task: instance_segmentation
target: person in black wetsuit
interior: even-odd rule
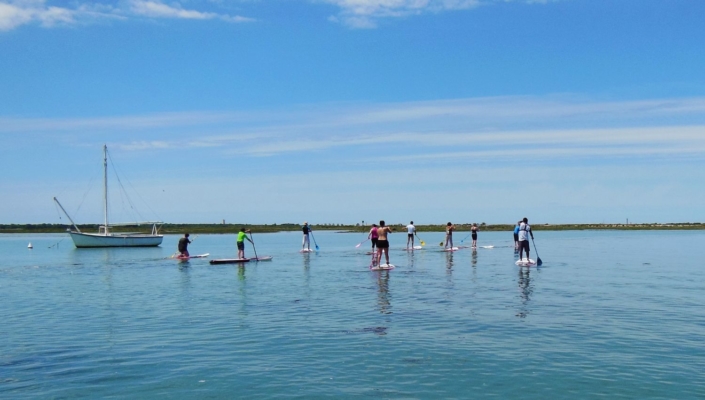
[[[187,251],[188,246],[191,242],[189,239],[189,233],[185,233],[184,237],[179,240],[178,245],[179,257],[188,257],[190,256],[188,250]]]
[[[471,228],[472,240],[472,247],[473,249],[477,247],[477,233],[479,229],[478,228],[476,223],[473,223]]]

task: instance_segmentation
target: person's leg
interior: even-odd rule
[[[380,263],[382,254],[382,248],[378,247],[377,248],[377,256],[376,265],[378,265],[379,267]]]
[[[523,242],[521,241],[519,241],[519,259],[522,260],[523,258]]]
[[[386,259],[386,263],[389,264],[389,255],[388,253],[389,249],[388,247],[384,249],[384,251]]]

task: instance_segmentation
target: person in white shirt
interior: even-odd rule
[[[528,241],[530,235],[532,240],[534,239],[533,234],[527,218],[523,218],[523,219],[519,226],[518,242],[519,244],[519,259],[522,260],[522,256],[524,249],[526,252],[526,259],[530,259],[529,258],[530,247]]]
[[[407,238],[407,248],[409,248],[409,243],[411,243],[411,249],[415,248],[414,247],[414,237],[416,234],[416,229],[412,220],[410,223],[406,228],[408,233]]]

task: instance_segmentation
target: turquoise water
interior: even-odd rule
[[[705,232],[630,232],[612,231],[536,232],[536,244],[544,264],[541,268],[516,268],[510,233],[479,233],[479,244],[498,247],[445,253],[438,251],[442,233],[421,235],[427,247],[414,253],[402,251],[406,234],[391,235],[391,262],[398,266],[393,271],[368,271],[367,243],[355,250],[364,234],[314,232],[321,252],[299,255],[300,233],[254,234],[258,255],[273,255],[273,261],[240,267],[233,265],[210,266],[207,259],[182,262],[166,259],[175,250],[178,236],[167,236],[162,247],[150,249],[75,249],[66,235],[0,235],[0,250],[4,255],[0,277],[0,398],[282,398],[336,397],[427,398],[493,397],[498,398],[705,398],[705,272],[697,253],[705,239]],[[191,254],[210,253],[212,258],[235,257],[234,235],[199,235],[190,247]],[[456,244],[466,235],[458,233]]]

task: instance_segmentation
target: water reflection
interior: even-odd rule
[[[528,268],[519,268],[518,283],[519,291],[519,295],[521,302],[518,312],[516,316],[520,318],[526,318],[529,313],[529,305],[530,297],[533,293],[533,289],[532,280],[530,276],[531,270]]]
[[[187,295],[191,287],[191,273],[190,264],[188,260],[180,262],[178,267],[181,274],[181,284],[183,295]]]
[[[237,270],[238,279],[243,282],[244,282],[246,277],[245,274],[246,269],[244,264],[238,264],[237,266],[238,272]],[[244,286],[241,286],[241,291],[244,291]]]
[[[416,251],[410,250],[411,251],[406,251],[407,255],[407,261],[408,267],[409,269],[413,269],[415,260],[415,255]]]
[[[477,260],[478,262],[477,255],[477,250],[476,248],[472,250],[471,264],[473,268],[477,266]]]
[[[454,263],[453,261],[454,257],[454,253],[450,251],[446,253],[446,272],[449,276],[450,275],[452,274],[452,270]]]
[[[392,314],[391,307],[391,302],[389,290],[389,286],[390,270],[382,270],[376,272],[377,278],[377,302],[380,314]]]

